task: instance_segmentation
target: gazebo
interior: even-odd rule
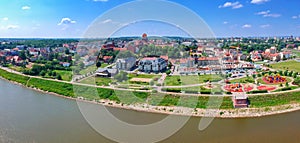
[[[234,108],[247,108],[249,104],[248,97],[244,92],[234,92],[232,97],[233,103]]]

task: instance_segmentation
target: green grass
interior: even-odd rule
[[[235,79],[230,81],[230,83],[255,83],[255,81],[253,77],[243,77],[245,78]]]
[[[282,62],[269,65],[271,66],[271,68],[284,71],[287,70],[296,72],[300,72],[300,62],[298,62],[293,60],[291,61]]]
[[[87,78],[86,78],[79,83],[81,83],[93,85],[102,86],[109,86],[109,82],[110,84],[112,81],[112,80],[111,78],[95,77],[89,77]]]
[[[165,80],[165,84],[168,86],[174,86],[185,85],[198,84],[207,82],[208,80],[213,81],[219,81],[223,79],[220,75],[202,75],[198,76],[167,76]]]
[[[8,80],[20,83],[24,85],[26,85],[28,80],[29,80],[29,77],[24,76],[16,74],[11,73],[4,70],[0,69],[0,76]]]
[[[163,95],[159,94],[157,95],[151,95],[150,103],[149,104],[156,106],[177,106],[193,108],[200,108],[204,109],[209,108],[213,109],[215,108],[219,108],[217,105],[221,104],[220,107],[220,109],[231,109],[233,108],[233,104],[231,98],[229,97],[205,97],[186,96],[182,97],[174,95]],[[210,105],[208,105],[208,102],[209,100],[213,102],[210,102]]]
[[[94,65],[90,65],[92,66],[88,66],[88,67],[84,69],[79,72],[80,75],[85,75],[86,74],[97,70],[97,67]],[[106,63],[102,63],[101,66],[101,68],[104,68],[109,65]]]
[[[62,76],[62,80],[67,81],[71,81],[72,77],[72,73],[73,75],[72,71],[58,70],[54,70],[54,71]]]
[[[211,97],[181,97],[173,95],[169,95],[165,96],[160,94],[150,96],[150,93],[134,92],[121,91],[117,91],[109,89],[97,88],[85,86],[73,85],[72,84],[53,81],[43,79],[31,78],[29,81],[29,77],[24,76],[11,73],[0,69],[0,76],[9,80],[13,81],[18,82],[25,85],[28,80],[28,86],[37,88],[42,90],[56,93],[62,95],[70,97],[76,97],[81,96],[90,100],[108,99],[114,101],[121,102],[126,104],[145,103],[147,102],[152,105],[177,106],[181,106],[195,108],[193,107],[202,108],[210,108],[208,107],[218,108],[214,106],[220,104],[215,101],[222,101],[220,109],[232,109],[232,102],[230,97],[219,97],[215,96]],[[249,106],[257,108],[275,106],[288,104],[293,103],[300,103],[300,92],[288,92],[290,93],[285,93],[269,95],[261,96],[263,95],[251,96],[249,98],[251,105]],[[208,106],[207,103],[212,98],[212,106]]]
[[[298,50],[292,50],[293,55],[294,53],[299,59],[300,55],[300,51]]]
[[[137,78],[150,78],[151,79],[158,78],[161,76],[159,75],[145,74],[128,74],[128,79]]]
[[[257,108],[264,107],[275,106],[288,104],[293,103],[300,103],[300,92],[291,92],[289,93],[277,94],[269,95],[261,96],[263,95],[251,96],[249,98],[250,102],[250,106],[253,107]]]

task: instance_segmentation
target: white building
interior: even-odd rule
[[[164,71],[167,67],[167,63],[164,59],[155,57],[146,57],[148,58],[143,58],[139,63],[139,70],[143,72],[156,72],[156,73]]]
[[[121,59],[117,59],[116,64],[117,69],[120,70],[124,70],[129,71],[133,69],[135,67],[136,63],[136,58],[132,57],[128,57],[130,58]]]

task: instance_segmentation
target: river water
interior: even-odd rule
[[[0,142],[7,143],[108,143],[113,142],[97,133],[85,120],[81,114],[75,101],[35,91],[13,84],[0,79]],[[209,127],[203,131],[198,131],[198,125],[201,118],[191,118],[185,126],[172,136],[161,142],[168,143],[181,143],[185,142],[190,143],[216,143],[237,142],[242,143],[253,142],[276,143],[286,142],[290,143],[294,142],[296,143],[300,142],[300,111],[290,113],[258,118],[236,119],[215,119]],[[150,123],[165,118],[165,115],[139,112],[121,109],[116,109],[110,108],[109,110],[123,120],[137,124]]]

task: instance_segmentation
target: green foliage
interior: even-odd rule
[[[4,70],[0,69],[0,76],[8,80],[20,83],[24,85],[26,85],[28,80],[29,80],[29,77],[27,77],[20,75],[11,73]]]
[[[291,92],[287,93],[278,94],[270,95],[261,96],[263,95],[252,96],[249,96],[249,99],[251,103],[251,107],[259,108],[260,107],[264,107],[275,106],[287,104],[292,103],[299,103],[300,101],[300,92]]]
[[[118,81],[119,82],[125,81],[129,78],[127,76],[128,74],[126,72],[122,71],[120,73],[114,76],[114,79]]]

